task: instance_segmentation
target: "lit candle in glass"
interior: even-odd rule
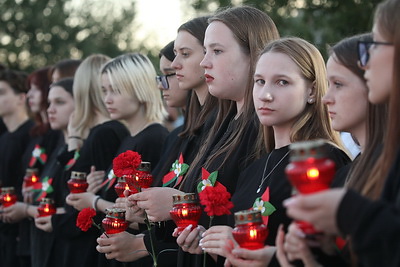
[[[192,229],[197,227],[202,211],[197,198],[196,194],[192,193],[189,193],[180,195],[180,194],[173,195],[173,207],[170,213],[171,217],[177,226],[178,230],[178,235],[188,226],[192,223]]]
[[[67,182],[69,189],[71,193],[81,193],[86,192],[87,188],[88,188],[88,184],[86,181],[86,173],[82,172],[71,171],[71,177]]]
[[[27,187],[33,186],[33,185],[39,181],[38,173],[38,169],[34,168],[27,168],[26,171],[24,178],[24,182],[25,182],[24,186]]]
[[[125,210],[117,208],[108,208],[110,209],[106,209],[106,216],[102,221],[102,225],[107,235],[108,234],[114,234],[119,233],[124,231],[128,228],[129,224],[125,219]]]
[[[130,188],[131,194],[137,193],[140,189],[145,188],[149,188],[153,182],[153,178],[151,174],[151,166],[150,162],[141,162],[141,163],[137,169],[137,171],[135,175],[125,175],[125,179],[128,184],[129,188]]]
[[[49,198],[43,198],[39,205],[37,210],[38,210],[39,217],[49,216],[55,214],[56,212],[56,207],[55,207],[53,199]]]
[[[17,196],[16,196],[14,187],[3,187],[1,188],[0,201],[3,206],[4,207],[8,207],[16,203],[17,199]]]
[[[264,247],[264,243],[268,235],[268,231],[267,227],[263,223],[261,213],[259,210],[245,210],[234,213],[235,221],[235,227],[232,231],[232,235],[241,248],[245,248],[250,250],[254,250],[259,249]]]
[[[129,190],[129,187],[127,183],[126,182],[124,177],[119,177],[117,182],[114,187],[115,190],[118,196],[118,197],[122,198],[125,197],[123,193],[124,193],[125,190]]]
[[[312,141],[298,142],[290,145],[291,154],[290,155],[290,159],[291,163],[286,167],[285,171],[288,178],[291,183],[298,192],[302,194],[308,194],[328,189],[334,177],[335,171],[335,163],[330,159],[326,157],[326,143],[322,140],[316,140]],[[307,235],[312,235],[317,233],[313,226],[306,222],[298,221],[297,223],[302,230]]]

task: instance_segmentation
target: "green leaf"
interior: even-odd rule
[[[264,202],[265,211],[264,212],[262,215],[264,216],[268,216],[272,214],[276,209],[270,202]]]
[[[203,181],[200,181],[197,187],[198,194],[199,193],[202,191],[202,187],[204,186],[202,182]]]
[[[180,175],[184,175],[187,171],[189,167],[189,165],[184,163],[183,163],[181,167],[181,170]]]
[[[213,187],[215,184],[217,179],[218,173],[218,171],[213,171],[215,172],[212,172],[208,178],[210,181]]]

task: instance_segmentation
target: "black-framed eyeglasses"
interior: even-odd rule
[[[361,67],[365,67],[367,64],[369,60],[370,56],[369,50],[372,46],[381,45],[394,45],[391,43],[386,42],[366,41],[358,41],[357,47],[359,63]]]
[[[169,86],[168,77],[176,75],[176,73],[172,73],[170,74],[158,76],[156,76],[156,81],[161,84],[164,89],[169,89]]]

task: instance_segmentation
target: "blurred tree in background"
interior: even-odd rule
[[[11,68],[28,71],[54,63],[65,58],[73,58],[80,59],[94,53],[103,53],[112,57],[135,50],[147,53],[154,64],[158,66],[158,47],[143,47],[135,38],[135,31],[139,26],[134,24],[135,12],[135,0],[124,1],[119,0],[0,0],[1,13],[0,18],[0,62]],[[211,14],[221,7],[243,5],[251,5],[268,13],[275,22],[282,36],[299,36],[315,44],[324,54],[328,45],[333,44],[345,37],[358,33],[366,32],[371,30],[374,9],[381,0],[227,0],[179,0],[186,5],[191,5],[194,9],[196,14]]]
[[[276,24],[281,36],[295,36],[303,38],[316,45],[326,57],[327,45],[332,45],[344,38],[356,34],[371,31],[373,19],[373,13],[376,6],[382,0],[231,0],[192,0],[192,4],[195,9],[201,11],[214,11],[220,7],[243,5],[249,5],[260,9],[264,11],[273,19]]]
[[[0,0],[1,13],[0,18],[0,62],[11,68],[29,71],[39,67],[52,64],[64,58],[83,58],[93,53],[103,53],[112,57],[121,54],[133,41],[134,33],[127,31],[131,28],[135,13],[132,1],[124,1],[129,3],[122,8],[117,9],[112,1],[105,2],[93,1],[81,1],[73,6],[71,0]]]

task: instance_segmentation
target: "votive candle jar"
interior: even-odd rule
[[[26,171],[24,178],[24,186],[27,187],[33,186],[33,185],[39,181],[38,173],[38,169],[36,168],[27,168]]]
[[[7,207],[11,206],[17,202],[17,194],[16,196],[14,187],[2,187],[1,189],[0,200],[3,207]]]
[[[328,189],[334,177],[335,171],[335,165],[334,161],[328,158],[326,150],[327,146],[326,142],[322,140],[315,140],[311,141],[297,142],[290,145],[290,162],[286,168],[285,172],[289,180],[295,189],[294,193],[309,194]],[[317,232],[312,225],[307,222],[301,221],[296,222],[302,231],[307,235],[312,235],[317,234]]]
[[[50,198],[43,198],[40,203],[37,210],[38,210],[39,217],[43,217],[52,215],[56,213],[56,208],[54,204],[54,200]]]
[[[116,208],[110,208],[106,209],[106,216],[102,221],[102,225],[107,235],[108,234],[116,234],[124,231],[128,228],[129,224],[125,219],[125,215],[126,211],[124,209]]]
[[[124,191],[130,189],[127,183],[126,182],[124,177],[119,177],[116,184],[115,184],[114,188],[118,196],[118,197],[122,198],[126,196],[124,196]]]
[[[71,193],[81,193],[86,192],[87,188],[88,188],[88,184],[86,180],[86,173],[84,172],[79,172],[73,171],[72,170],[70,179],[67,182],[69,189]]]
[[[264,244],[269,232],[267,228],[263,223],[261,212],[258,210],[245,210],[234,213],[235,221],[235,227],[232,231],[232,235],[240,247],[245,248],[250,250],[254,250],[259,249],[264,247]]]
[[[179,194],[173,195],[173,207],[170,212],[171,217],[177,226],[178,230],[179,235],[187,226],[192,225],[192,229],[196,228],[202,212],[201,206],[198,201],[197,195],[193,193],[188,193],[186,194]]]

